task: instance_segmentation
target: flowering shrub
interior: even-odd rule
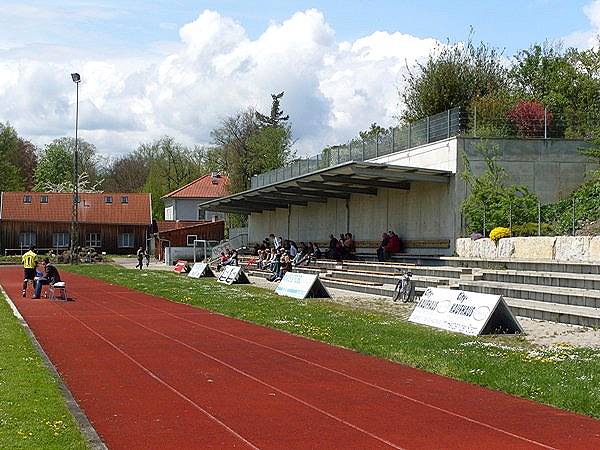
[[[490,239],[494,241],[495,242],[502,238],[510,237],[511,233],[510,229],[509,228],[501,227],[497,227],[493,229],[492,229],[490,233]]]
[[[516,127],[520,135],[524,137],[544,137],[544,105],[535,101],[521,101],[508,111],[507,116],[508,120]],[[551,112],[547,111],[546,115],[547,129],[550,130],[551,128],[553,116]]]

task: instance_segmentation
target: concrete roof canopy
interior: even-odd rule
[[[376,163],[351,161],[287,179],[264,186],[203,203],[199,206],[216,211],[243,213],[260,212],[277,208],[286,208],[290,205],[305,205],[309,202],[326,202],[328,198],[335,198],[346,199],[352,194],[376,195],[378,188],[403,189],[408,191],[411,182],[449,183],[450,179],[453,174],[449,171]]]

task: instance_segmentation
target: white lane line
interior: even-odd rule
[[[96,304],[133,323],[140,327],[165,338],[173,341],[191,350],[228,368],[233,371],[250,379],[306,406],[332,419],[383,443],[393,448],[404,450],[403,448],[353,424],[320,408],[305,401],[250,374],[228,363],[198,349],[178,339],[163,333],[152,328],[144,325],[104,305],[98,303],[88,298],[90,302]]]
[[[338,370],[324,366],[320,364],[286,352],[255,341],[244,338],[212,327],[198,323],[188,319],[169,312],[157,307],[136,301],[120,294],[116,295],[131,302],[162,311],[168,315],[178,319],[232,338],[240,340],[278,353],[316,367],[340,375],[357,382],[380,390],[385,392],[438,411],[469,422],[498,432],[550,450],[557,450],[556,448],[545,444],[511,432],[449,410],[434,405],[400,393],[368,381]],[[234,320],[240,320],[224,315],[222,316]],[[283,332],[282,330],[276,330]]]
[[[136,365],[149,376],[154,379],[201,412],[211,420],[222,426],[225,429],[250,447],[256,450],[261,450],[223,422],[211,414],[187,396],[169,384],[153,372],[101,334],[90,327],[70,312],[68,310],[63,304],[61,308],[66,311],[68,315],[78,322],[88,330]]]

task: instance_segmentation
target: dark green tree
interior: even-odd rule
[[[18,165],[19,143],[19,139],[17,134],[13,127],[9,123],[4,124],[0,123],[0,175],[0,191],[18,191],[24,189],[25,186],[23,174]]]
[[[284,115],[283,111],[280,108],[280,99],[284,96],[284,92],[277,94],[271,94],[272,100],[272,105],[270,115],[265,115],[257,111],[256,114],[256,118],[258,122],[259,127],[282,127],[289,119],[289,115]]]
[[[401,96],[405,109],[400,118],[405,121],[414,121],[456,107],[468,108],[474,98],[508,90],[507,72],[501,60],[501,51],[482,43],[476,47],[470,38],[465,45],[459,44],[448,44],[438,46],[429,56],[425,63],[417,64],[416,68],[409,68],[405,78],[406,86]]]

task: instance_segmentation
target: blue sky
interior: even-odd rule
[[[475,1],[463,0],[393,1],[323,1],[313,2],[284,0],[255,2],[227,0],[211,1],[160,0],[156,1],[109,1],[86,1],[30,1],[25,4],[33,11],[57,11],[55,19],[42,18],[39,23],[35,17],[25,18],[19,15],[20,21],[13,21],[9,10],[19,2],[0,2],[4,14],[0,21],[3,26],[0,34],[4,39],[13,40],[18,31],[18,41],[26,43],[38,42],[62,44],[71,36],[82,45],[92,45],[91,50],[125,44],[141,49],[147,48],[155,42],[177,41],[178,27],[195,19],[202,10],[211,9],[240,22],[252,38],[258,37],[271,22],[279,22],[291,16],[294,12],[312,8],[322,11],[335,32],[338,40],[353,40],[377,30],[392,32],[399,31],[420,37],[433,37],[439,40],[464,40],[473,25],[476,39],[486,41],[506,50],[509,55],[533,42],[546,39],[557,40],[575,31],[589,29],[589,21],[582,9],[590,1],[572,0]],[[29,27],[28,22],[37,24]]]
[[[270,93],[286,90],[283,105],[292,118],[299,154],[313,153],[325,145],[344,142],[373,122],[391,126],[402,107],[398,100],[406,68],[425,58],[438,43],[464,41],[473,26],[475,42],[484,41],[503,50],[507,57],[535,42],[563,40],[567,46],[589,47],[600,30],[600,0],[444,1],[265,1],[261,2],[165,0],[151,1],[76,0],[19,2],[0,0],[0,122],[11,122],[23,136],[40,145],[70,132],[74,97],[68,74],[72,71],[81,72],[82,135],[95,144],[104,155],[130,152],[140,143],[168,133],[185,144],[209,144],[211,131],[223,117],[247,107],[269,109]]]

